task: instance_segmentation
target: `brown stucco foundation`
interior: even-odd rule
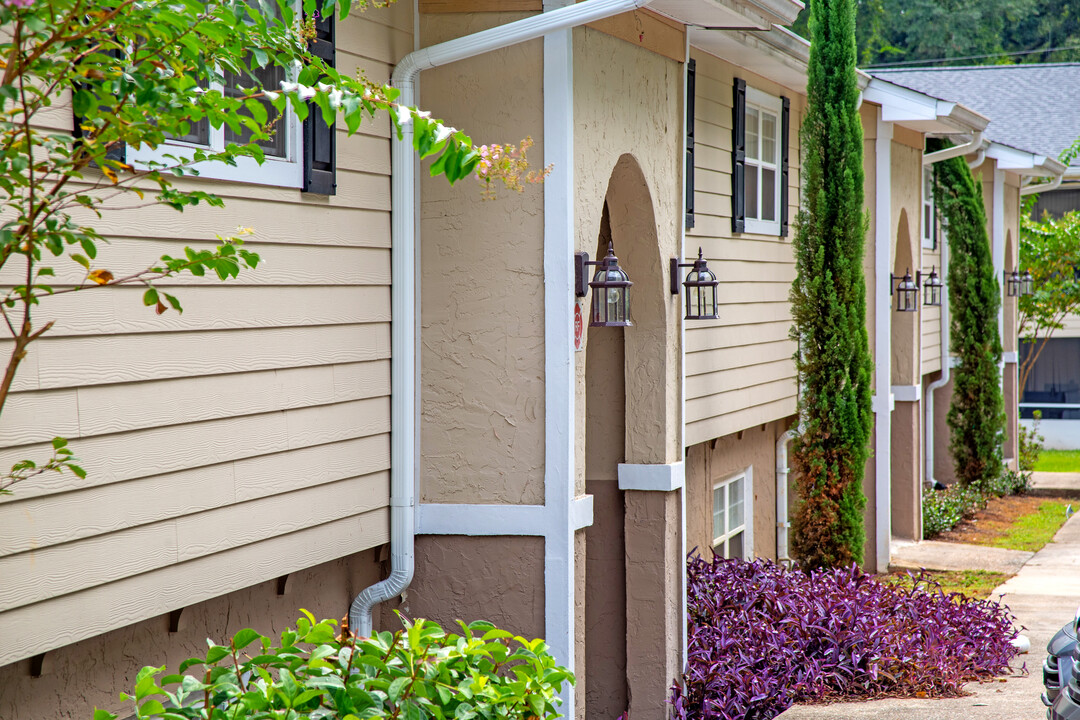
[[[776,558],[776,441],[793,423],[792,418],[757,426],[688,448],[686,460],[687,522],[687,548],[711,557],[712,531],[712,488],[715,483],[749,467],[753,467],[753,493],[754,553],[756,557]],[[789,474],[789,517],[796,501],[793,483],[793,476]]]
[[[921,435],[921,402],[896,402],[892,415],[891,466],[891,530],[894,537],[912,540],[921,540]]]
[[[456,621],[488,620],[499,627],[528,638],[543,637],[545,633],[544,612],[544,538],[531,536],[494,536],[478,537],[448,535],[444,536],[416,536],[416,563],[414,579],[403,598],[384,603],[384,615],[395,608],[410,617],[422,617],[438,621],[446,628],[456,627]]]
[[[293,625],[303,607],[319,618],[343,618],[355,596],[380,578],[379,548],[375,548],[298,572],[281,581],[286,593],[279,595],[279,580],[266,582],[185,608],[181,614],[178,632],[170,632],[170,617],[166,614],[47,653],[41,677],[31,677],[31,659],[0,667],[0,718],[7,720],[32,720],[68,718],[86,720],[92,716],[95,706],[126,717],[133,714],[133,705],[120,703],[118,693],[133,690],[136,672],[145,665],[165,665],[174,673],[183,659],[205,654],[207,637],[221,644],[238,631],[248,626],[270,637]]]

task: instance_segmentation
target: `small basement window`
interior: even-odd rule
[[[752,525],[752,467],[715,484],[713,488],[713,508],[712,512],[713,528],[713,554],[727,558],[739,558],[748,560],[753,558]]]

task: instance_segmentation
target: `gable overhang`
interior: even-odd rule
[[[989,119],[962,104],[941,99],[888,82],[872,76],[863,93],[863,100],[880,106],[883,120],[929,135],[970,135],[983,131],[989,123]]]
[[[650,9],[692,27],[733,30],[737,29],[767,31],[774,25],[791,25],[805,5],[798,0],[655,0],[649,3]]]
[[[790,89],[797,94],[805,96],[809,55],[809,42],[784,28],[774,26],[769,31],[763,32],[713,30],[701,28],[688,28],[688,36],[690,45]]]
[[[1013,172],[1026,177],[1035,177],[1058,178],[1065,174],[1067,167],[1059,161],[1053,158],[995,142],[990,142],[985,152],[986,157],[995,160],[997,169]]]

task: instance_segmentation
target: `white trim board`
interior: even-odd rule
[[[663,464],[633,464],[619,463],[618,468],[618,482],[620,490],[631,490],[669,492],[685,487],[685,465],[683,461],[678,461],[673,463]]]
[[[920,402],[922,398],[922,385],[892,385],[891,391],[895,401],[904,402]]]
[[[552,524],[549,506],[540,505],[441,503],[418,503],[416,535],[516,536],[548,536]],[[570,511],[571,524],[575,531],[593,525],[593,496],[586,495],[573,499]]]

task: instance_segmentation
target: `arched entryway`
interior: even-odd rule
[[[619,489],[619,463],[662,466],[677,457],[678,387],[668,380],[679,351],[670,341],[675,306],[667,296],[652,195],[637,159],[628,154],[619,158],[610,176],[595,245],[590,251],[602,257],[611,241],[620,264],[633,282],[630,311],[632,327],[588,329],[585,362],[585,492],[593,496],[593,523],[586,531],[585,586],[585,715],[592,720],[613,720],[629,709],[634,717],[664,718],[667,687],[677,672],[682,561],[680,537],[670,529],[679,526],[678,493]]]

